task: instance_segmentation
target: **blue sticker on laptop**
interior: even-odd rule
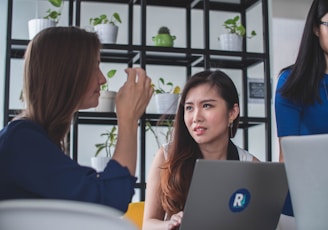
[[[230,198],[229,203],[229,207],[232,212],[240,212],[244,210],[248,205],[250,201],[251,197],[250,193],[247,189],[243,188],[242,189],[238,189],[238,190],[234,192]]]

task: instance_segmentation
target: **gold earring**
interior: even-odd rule
[[[230,138],[233,138],[233,122],[229,122],[230,134]]]

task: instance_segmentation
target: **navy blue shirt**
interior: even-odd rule
[[[103,173],[97,173],[94,169],[80,165],[69,157],[65,155],[63,151],[52,142],[43,128],[34,122],[27,120],[16,120],[8,124],[5,128],[0,131],[0,200],[26,198],[64,199],[82,201],[107,205],[125,212],[134,194],[135,177],[131,175],[126,167],[122,167],[116,160],[110,160]]]

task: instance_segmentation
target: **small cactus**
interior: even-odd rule
[[[170,31],[168,27],[163,26],[161,27],[160,27],[159,31],[158,29],[158,34],[170,34]]]

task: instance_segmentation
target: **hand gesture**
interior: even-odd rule
[[[179,225],[180,226],[183,215],[183,211],[181,211],[171,216],[168,226],[168,229],[171,230],[178,229]]]
[[[144,113],[153,93],[153,88],[151,85],[151,79],[147,76],[145,71],[141,68],[129,68],[124,71],[128,74],[127,80],[124,84],[119,90],[116,97],[116,111],[118,119],[121,119],[125,121],[137,121],[142,115]]]

